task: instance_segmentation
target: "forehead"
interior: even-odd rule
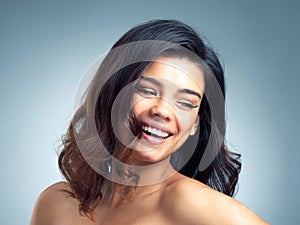
[[[204,74],[199,66],[189,60],[184,58],[174,57],[159,57],[151,64],[143,74],[144,77],[152,77],[158,79],[164,80],[171,83],[175,85],[179,88],[183,89],[185,88],[192,89],[198,92],[203,93],[205,83],[204,82]]]

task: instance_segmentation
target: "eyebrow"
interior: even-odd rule
[[[200,94],[197,92],[193,90],[184,88],[185,89],[181,89],[180,88],[179,93],[188,94],[194,95],[198,97],[200,99],[202,98]],[[155,85],[159,87],[162,87],[162,85],[158,80],[154,79],[155,78],[141,76],[141,79],[148,81]]]
[[[190,89],[181,89],[180,88],[179,93],[189,94],[197,96],[200,100],[202,98],[200,94],[197,92]]]
[[[158,81],[155,79],[154,78],[141,76],[141,79],[148,81],[157,86],[162,87],[162,84]]]

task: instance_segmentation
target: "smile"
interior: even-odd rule
[[[148,126],[142,126],[142,130],[147,134],[152,136],[164,139],[170,136],[171,134],[156,128]]]

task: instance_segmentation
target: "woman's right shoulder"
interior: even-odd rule
[[[70,186],[67,182],[63,181],[62,181],[55,183],[51,185],[41,192],[38,198],[39,199],[48,199],[50,196],[51,198],[55,197],[55,199],[54,200],[59,197],[65,197],[67,196],[66,193],[71,192],[72,192],[72,190]]]
[[[77,216],[80,216],[78,212],[78,201],[74,198],[71,195],[72,190],[67,182],[58,182],[43,190],[37,199],[34,207],[31,220],[30,225],[40,225],[45,224],[50,225],[69,224],[71,219],[77,214]]]
[[[72,200],[71,195],[72,191],[70,185],[66,182],[62,181],[51,185],[41,192],[37,200],[36,205],[40,206],[55,207],[58,203],[59,205],[70,204],[74,204],[74,200]]]

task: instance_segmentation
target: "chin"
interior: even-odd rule
[[[140,151],[136,150],[133,152],[132,153],[132,159],[134,164],[137,165],[144,165],[155,164],[163,161],[164,160],[169,160],[170,156],[170,154],[164,155],[161,151],[157,149],[151,149],[153,150],[144,151]]]

